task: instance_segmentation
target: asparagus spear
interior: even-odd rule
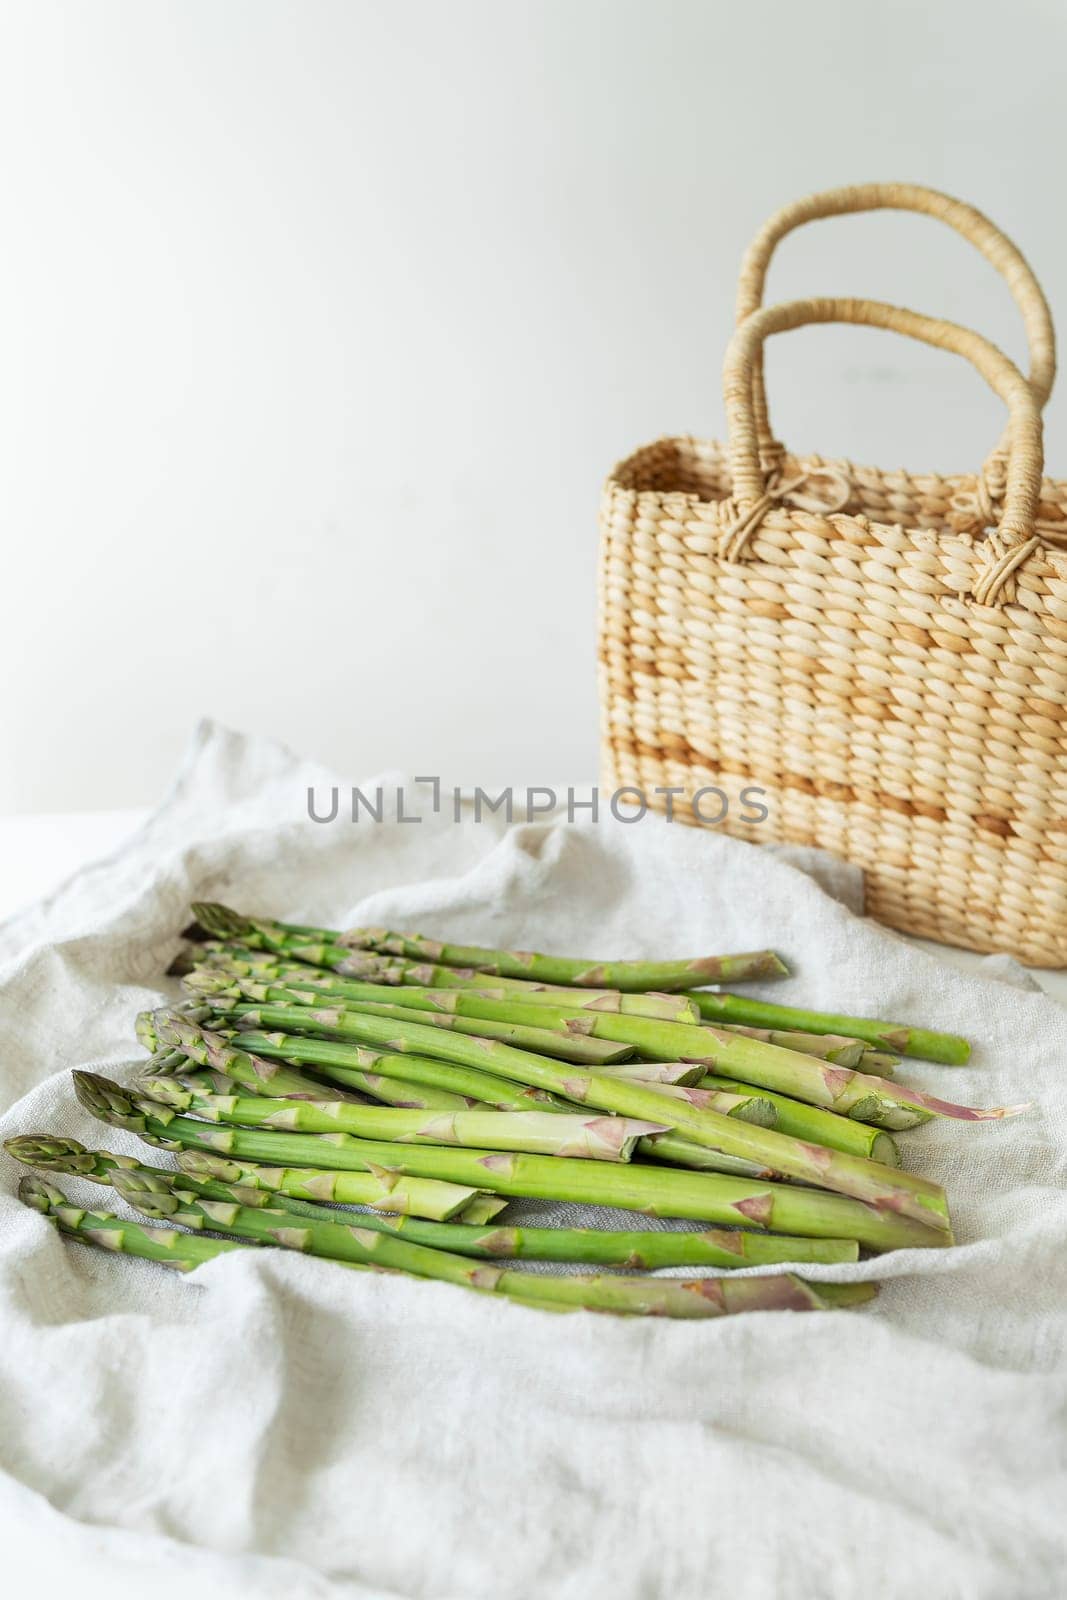
[[[219,969],[291,987],[311,987],[343,1004],[343,996],[366,999],[365,985],[398,983],[409,986],[474,990],[484,999],[514,999],[526,1004],[568,1006],[698,1024],[701,1020],[696,995],[627,994],[610,990],[592,990],[497,977],[486,987],[486,975],[475,970],[365,956],[366,967],[349,974],[366,980],[361,987],[335,972],[314,973],[296,962],[286,963],[270,953],[243,952],[245,959],[219,959]],[[738,1023],[721,1025],[730,1030],[849,1067],[860,1065],[866,1049],[862,1039],[838,1035],[749,1027]]]
[[[475,1103],[501,1110],[529,1110],[541,1105],[574,1109],[544,1090],[516,1085],[488,1073],[425,1056],[378,1051],[336,1041],[305,1038],[292,1034],[247,1032],[230,1038],[216,1031],[212,1037],[225,1038],[238,1053],[252,1054],[256,1062],[281,1061],[312,1066],[321,1076],[349,1088],[362,1089],[367,1073],[375,1073],[453,1093]],[[157,1037],[157,1018],[172,1016],[170,1011],[142,1013],[137,1020],[138,1035],[146,1044]],[[255,1087],[247,1076],[235,1080],[248,1087]],[[318,1098],[323,1097],[320,1084]]]
[[[420,1112],[339,1102],[317,1102],[195,1093],[168,1076],[138,1083],[139,1094],[171,1110],[188,1111],[203,1119],[232,1126],[266,1128],[305,1133],[344,1133],[391,1142],[421,1142],[627,1162],[639,1137],[663,1131],[660,1124],[617,1117],[589,1117],[548,1112],[465,1111],[427,1114]]]
[[[434,1027],[500,1041],[521,1049],[586,1066],[610,1065],[624,1062],[632,1056],[633,1048],[608,1041],[565,1034],[559,1030],[502,1021],[475,1021],[461,1015],[416,1012],[380,999],[385,991],[378,989],[378,1000],[331,1002],[345,1006],[358,1004],[360,1009],[385,1017],[414,1018]],[[312,990],[285,991],[291,995],[299,994],[302,1003],[318,1004],[319,1000]]]
[[[219,1033],[205,1027],[192,1016],[171,1008],[165,1008],[152,1012],[140,1013],[136,1025],[138,1038],[153,1054],[154,1066],[165,1067],[166,1063],[158,1059],[161,1052],[170,1053],[172,1066],[180,1067],[184,1057],[225,1076],[259,1094],[316,1100],[321,1098],[322,1086],[289,1066],[261,1058],[233,1046]]]
[[[476,1099],[439,1088],[424,1086],[405,1078],[353,1069],[344,1074],[345,1087],[383,1103],[410,1110],[449,1110],[490,1109]],[[143,1064],[138,1077],[144,1080],[167,1076],[177,1077],[188,1087],[196,1085],[207,1092],[229,1094],[238,1080],[231,1080],[218,1073],[199,1072],[192,1059],[177,1052],[157,1052]],[[354,1098],[339,1094],[335,1083],[307,1079],[308,1088],[300,1095],[283,1097],[323,1101]],[[251,1093],[270,1097],[270,1088],[245,1085]]]
[[[961,1037],[879,1020],[795,1008],[724,993],[701,993],[693,995],[703,1018],[715,1022],[734,1022],[772,1028],[798,1029],[814,1033],[844,1034],[862,1039],[879,1050],[918,1057],[943,1064],[958,1065],[966,1063],[970,1054],[969,1042]]]
[[[361,928],[344,933],[245,917],[217,904],[196,903],[192,909],[199,925],[215,937],[253,942],[249,935],[256,935],[269,948],[299,952],[284,941],[291,938],[306,941],[310,932],[319,935],[324,943],[376,951],[418,961],[476,969],[522,979],[533,979],[555,984],[617,989],[625,992],[687,990],[706,984],[782,976],[789,971],[777,955],[770,951],[662,962],[624,961],[602,962],[442,943],[416,935],[397,934],[381,928]]]
[[[699,1011],[694,1001],[683,993],[629,992],[606,988],[596,989],[585,986],[552,985],[530,980],[483,973],[471,969],[412,962],[398,959],[377,970],[372,981],[389,984],[395,975],[401,985],[450,989],[476,988],[500,997],[513,995],[527,1003],[548,1005],[567,1003],[590,1009],[694,1023],[700,1020]],[[340,975],[337,982],[347,982]]]
[[[177,1088],[170,1073],[156,1080],[147,1074],[138,1078],[137,1091],[172,1109],[191,1110],[206,1120],[223,1121],[230,1125],[294,1128],[301,1132],[346,1131],[393,1140],[383,1117],[375,1129],[372,1118],[349,1115],[349,1107],[329,1104],[329,1093],[324,1089],[319,1102],[291,1119],[296,1102],[275,1100],[254,1106],[238,1099],[224,1115],[215,1104],[220,1096],[232,1102],[231,1087],[225,1078],[207,1073],[184,1073]],[[726,1163],[720,1152],[707,1151],[651,1124],[640,1124],[651,1130],[637,1137],[635,1149],[643,1154],[703,1170],[733,1171],[745,1175],[769,1175],[751,1163],[736,1162]],[[777,1111],[765,1094],[684,1089],[673,1090],[692,1104],[762,1126],[775,1126]],[[572,1116],[550,1126],[542,1113],[529,1113],[522,1124],[515,1123],[506,1131],[533,1126],[541,1130],[541,1146],[523,1143],[496,1147],[574,1155],[582,1153],[576,1148],[557,1149],[548,1134],[575,1120]],[[611,1147],[624,1135],[625,1118],[596,1119],[607,1124]],[[489,1106],[464,1102],[463,1109],[492,1113],[498,1128],[506,1127]],[[468,1139],[448,1140],[428,1136],[428,1142],[470,1143]],[[464,1118],[461,1126],[472,1127],[472,1119]],[[488,1136],[473,1142],[489,1145]],[[602,1159],[629,1159],[624,1155]],[[561,1103],[557,1110],[569,1110]],[[435,1131],[441,1119],[434,1119]]]
[[[596,961],[535,953],[442,943],[419,935],[408,935],[374,927],[351,930],[341,935],[339,942],[357,949],[369,949],[411,960],[477,970],[506,977],[535,980],[555,985],[616,989],[625,992],[667,992],[688,990],[705,984],[787,976],[788,969],[772,950],[672,961]]]
[[[646,1058],[702,1060],[719,1072],[797,1098],[894,1130],[917,1125],[935,1116],[971,1121],[1000,1119],[1029,1109],[1026,1105],[985,1109],[965,1107],[870,1075],[825,1063],[803,1054],[706,1025],[700,1028],[639,1017],[590,1013],[570,1008],[539,1008],[546,1026],[562,1026],[573,1032],[627,1042]],[[508,1018],[522,1024],[534,1009],[519,1003],[486,1001],[467,993],[453,997],[466,1015],[478,1020]],[[405,1000],[418,993],[431,1002],[435,991],[405,991]],[[234,985],[243,986],[249,980],[233,979]]]
[[[452,1008],[446,1006],[446,1014],[439,1014],[436,1008],[412,1009],[375,998],[389,991],[359,985],[369,991],[363,998],[325,997],[301,985],[291,988],[238,979],[229,984],[217,974],[193,974],[187,980],[192,992],[209,999],[215,995],[318,1006],[324,1003],[372,1015],[495,1040],[538,1054],[608,1071],[612,1076],[635,1077],[644,1081],[665,1081],[667,1069],[673,1070],[676,1080],[688,1076],[700,1077],[699,1069],[694,1073],[692,1063],[655,1063],[655,1071],[651,1065],[626,1061],[632,1052],[631,1048],[568,1034],[558,1025],[551,1030],[451,1014]],[[634,1069],[629,1072],[617,1070],[629,1066]]]
[[[839,1195],[788,1185],[628,1163],[600,1163],[570,1158],[470,1150],[447,1146],[400,1145],[357,1139],[344,1133],[321,1136],[218,1126],[177,1115],[94,1074],[75,1072],[76,1097],[91,1115],[169,1150],[191,1149],[289,1169],[293,1166],[332,1169],[279,1180],[280,1184],[308,1182],[310,1188],[297,1190],[299,1198],[347,1200],[345,1173],[387,1168],[412,1176],[438,1178],[505,1195],[613,1206],[642,1213],[814,1237],[852,1238],[870,1250],[944,1246],[952,1242],[950,1233]]]
[[[193,927],[198,939],[182,947],[167,968],[168,975],[182,977],[200,967],[211,967],[272,981],[296,973],[338,981],[342,975],[330,962],[303,962],[282,949],[274,949],[253,934],[252,942],[244,944],[229,940],[206,937],[198,927]],[[393,985],[401,982],[397,959],[368,952],[358,952],[359,970],[348,975],[367,981],[380,972],[382,984]],[[338,960],[347,962],[352,953],[339,946],[330,946],[331,951],[336,950]]]
[[[83,1178],[102,1185],[113,1184],[115,1173],[135,1173],[146,1177],[172,1180],[180,1176],[183,1185],[204,1199],[233,1200],[233,1186],[211,1177],[170,1171],[150,1166],[131,1157],[116,1155],[106,1151],[88,1151],[76,1140],[44,1136],[24,1136],[5,1141],[5,1148],[18,1160],[41,1171],[56,1172]],[[311,1203],[286,1199],[278,1201],[265,1189],[249,1188],[241,1192],[249,1197],[244,1203],[263,1208],[273,1205],[304,1206]],[[316,1208],[322,1215],[331,1216],[322,1206]],[[433,1227],[446,1225],[435,1221],[426,1225]]]
[[[404,998],[411,1001],[411,1009],[377,1002],[382,991],[373,984],[347,984],[344,997],[334,1002],[343,1010],[358,1010],[367,1014],[438,1027],[455,1027],[477,1034],[483,1029],[496,1029],[499,1038],[506,1025],[492,1014],[511,1015],[515,1000],[495,1001],[488,990],[439,993],[431,989],[404,989]],[[240,976],[235,970],[227,973],[219,969],[195,971],[185,982],[198,999],[210,1001],[214,998],[244,996],[251,999],[312,1006],[319,1004],[319,991],[300,982],[291,987]],[[575,1025],[573,1008],[554,1008],[551,1013],[553,1026],[561,1031]],[[879,1104],[877,1120],[901,1121],[902,1114],[888,1112]],[[739,1037],[764,1042],[765,1030],[739,1031]],[[850,1043],[855,1055],[863,1048],[858,1040]],[[764,1125],[774,1125],[773,1115],[763,1118]],[[903,1114],[905,1125],[912,1120],[912,1111]],[[457,1011],[467,1015],[465,1023],[454,1016]],[[542,1031],[534,1037],[535,1043],[546,1036]],[[857,1147],[863,1139],[857,1135],[853,1142]],[[640,1069],[624,1075],[641,1076]],[[442,1017],[435,1014],[440,1009],[447,1014]],[[834,1148],[853,1148],[838,1144]]]
[[[381,1063],[381,1071],[402,1071],[417,1080],[428,1078],[430,1082],[451,1081],[450,1074],[472,1094],[476,1091],[482,1104],[500,1110],[522,1110],[531,1108],[531,1101],[565,1110],[571,1110],[577,1102],[568,1102],[542,1089],[515,1084],[490,1074],[413,1055],[377,1052],[341,1042],[276,1033],[251,1032],[235,1036],[236,1045],[264,1056],[273,1054],[291,1061],[314,1065],[321,1074],[346,1085],[359,1086],[345,1063],[361,1060]],[[717,1171],[743,1177],[772,1177],[765,1164],[702,1148],[673,1134],[657,1134],[655,1147],[641,1140],[638,1147],[640,1153],[703,1171]],[[610,1067],[609,1075],[628,1075],[620,1066]],[[656,1065],[636,1062],[624,1064],[626,1068]],[[694,1067],[698,1076],[705,1075],[702,1064]]]
[[[388,972],[394,958],[356,950],[340,942],[340,931],[287,924],[264,918],[248,918],[217,903],[194,903],[192,909],[198,921],[185,931],[186,937],[201,940],[208,935],[206,954],[211,957],[220,944],[231,945],[238,940],[245,957],[249,951],[361,978],[376,972]],[[181,951],[169,970],[176,975],[185,975],[197,962]],[[394,975],[381,981],[397,982]]]
[[[89,1210],[72,1205],[61,1190],[39,1178],[25,1177],[19,1182],[19,1199],[53,1222],[62,1233],[108,1250],[141,1257],[186,1272],[209,1260],[247,1246],[244,1240],[207,1238],[170,1228],[146,1227],[104,1211]]]
[[[324,1049],[333,1044],[339,1050],[362,1055],[382,1065],[377,1073],[347,1067],[339,1061],[325,1063],[321,1069],[326,1091],[323,1098],[330,1098],[329,1084],[335,1082],[354,1089],[363,1089],[392,1104],[412,1104],[415,1095],[432,1096],[443,1106],[446,1099],[461,1100],[467,1109],[522,1111],[553,1108],[572,1111],[574,1107],[545,1092],[512,1084],[488,1074],[476,1074],[473,1069],[452,1068],[452,1064],[347,1046],[337,1041],[302,1039],[297,1036],[247,1034],[237,1038],[278,1040],[291,1056],[306,1054],[309,1060],[318,1046]],[[446,1090],[422,1080],[446,1076],[453,1069],[461,1082],[464,1077],[485,1079],[483,1098],[457,1090]],[[405,1093],[400,1100],[383,1089],[389,1082]],[[414,1067],[410,1075],[399,1076],[398,1065]],[[380,1094],[374,1084],[384,1085]]]
[[[700,992],[683,995],[649,995],[577,989],[497,976],[492,979],[493,991],[505,987],[518,999],[538,1004],[569,1004],[678,1021],[699,1021]],[[794,1029],[755,1027],[738,1022],[718,1022],[725,1031],[735,1032],[866,1072],[891,1078],[900,1058],[865,1044],[864,1039],[830,1033],[805,1032]],[[201,962],[238,975],[282,984],[320,987],[323,993],[347,987],[347,978],[335,967],[319,972],[296,960],[288,961],[271,950],[258,951],[214,941],[201,947]],[[415,963],[356,951],[340,961],[345,975],[379,985],[404,985],[485,990],[486,974],[470,969],[453,968],[425,963]],[[171,969],[186,975],[197,963],[186,963]],[[676,1013],[668,1008],[677,1001],[687,1009]]]
[[[186,1172],[180,1181],[199,1196],[279,1209],[315,1220],[355,1222],[372,1230],[390,1232],[418,1244],[485,1259],[521,1259],[620,1266],[648,1271],[681,1266],[713,1266],[726,1269],[781,1263],[850,1264],[858,1259],[858,1245],[852,1240],[785,1238],[736,1230],[708,1230],[701,1233],[641,1230],[619,1231],[571,1227],[484,1226],[468,1224],[464,1217],[453,1223],[438,1223],[409,1218],[389,1218],[333,1212],[322,1204],[215,1179],[198,1180]],[[150,1168],[137,1169],[155,1176]]]
[[[324,1080],[318,1084],[319,1093],[314,1098],[316,1102],[341,1101],[374,1102],[409,1111],[461,1111],[494,1109],[473,1098],[438,1088],[421,1085],[409,1079],[357,1070],[347,1073],[345,1087],[356,1092],[349,1095],[338,1094],[337,1084]],[[234,1093],[234,1084],[220,1075],[214,1075],[215,1082],[194,1085],[188,1072],[155,1074],[150,1059],[140,1079],[145,1082],[156,1076],[178,1076],[187,1087],[197,1086],[207,1092],[227,1095]],[[311,1099],[309,1094],[300,1098]],[[520,1109],[533,1109],[526,1105]]]
[[[477,1025],[460,1016],[443,1016],[433,1018],[435,1026],[495,1039],[541,1054],[548,1054],[581,1064],[600,1064],[624,1060],[633,1054],[632,1047],[598,1039],[569,1036],[559,1027],[548,1030],[535,1025],[519,1025],[506,1021],[491,1021]],[[317,1005],[321,1003],[318,993],[303,986],[291,989],[262,983],[254,979],[239,978],[214,969],[196,969],[182,981],[188,992],[198,999],[211,999],[218,994],[245,994],[263,1000],[283,997],[291,1003]],[[397,1015],[397,1008],[382,1000],[386,991],[375,985],[352,985],[364,992],[362,998],[371,1007],[379,1007],[378,1015]],[[354,1003],[347,999],[332,1003],[346,1005]]]
[[[235,1085],[223,1076],[197,1067],[189,1062],[183,1071],[176,1073],[172,1071],[155,1077],[148,1071],[139,1072],[136,1081],[137,1093],[153,1098],[164,1104],[169,1103],[169,1093],[152,1095],[152,1086],[166,1082],[172,1086],[174,1092],[183,1094],[192,1093],[208,1096],[234,1094]],[[357,1103],[356,1097],[350,1097],[350,1103]]]
[[[167,1182],[130,1173],[116,1174],[116,1187],[129,1204],[149,1215],[177,1220],[191,1227],[206,1227],[330,1259],[382,1267],[557,1309],[583,1309],[692,1318],[721,1315],[750,1309],[823,1309],[842,1303],[840,1296],[825,1297],[821,1291],[790,1274],[756,1279],[663,1279],[611,1276],[550,1276],[476,1264],[455,1252],[432,1248],[355,1224],[314,1220],[284,1212],[262,1211],[242,1204],[203,1200],[180,1188],[180,1179]],[[763,1285],[761,1293],[737,1295],[738,1286]],[[844,1303],[859,1303],[851,1294]]]
[[[348,983],[343,994],[328,994],[301,981],[285,986],[213,968],[192,970],[183,981],[186,989],[197,1001],[210,1003],[218,996],[319,1007],[323,1004],[460,1032],[483,1038],[492,1038],[538,1054],[554,1056],[581,1064],[617,1063],[633,1053],[631,1048],[568,1032],[565,1027],[554,1020],[551,1029],[467,1016],[470,1000],[492,998],[491,991],[474,991],[468,994],[405,989],[403,1006],[387,1000],[387,991],[375,984]],[[536,1017],[536,1009],[530,1008],[529,1014]]]
[[[403,1176],[395,1171],[368,1162],[366,1170],[346,1174],[346,1203],[371,1207],[395,1215],[410,1215],[437,1221],[465,1218],[469,1208],[491,1198],[475,1187],[428,1178]],[[65,1173],[103,1184],[110,1183],[114,1170],[141,1168],[143,1164],[130,1157],[100,1150],[92,1151],[73,1138],[44,1135],[25,1135],[5,1140],[4,1148],[18,1161],[42,1171]],[[469,1220],[487,1220],[482,1212]]]
[[[375,1050],[336,1040],[273,1032],[251,1032],[227,1035],[237,1048],[265,1057],[313,1066],[323,1079],[356,1089],[361,1088],[370,1067],[381,1074],[432,1087],[446,1088],[472,1103],[499,1110],[526,1110],[552,1106],[572,1111],[575,1105],[538,1088],[518,1085],[486,1072],[419,1055]],[[326,1084],[319,1098],[332,1098]]]
[[[695,1144],[758,1162],[778,1173],[900,1212],[933,1227],[949,1227],[943,1189],[928,1180],[731,1118],[661,1093],[658,1086],[622,1081],[557,1063],[491,1041],[441,1034],[423,1026],[335,1008],[273,1005],[254,1007],[219,997],[212,1003],[257,1025],[323,1033],[384,1045],[395,1050],[433,1051],[457,1061],[477,1059],[500,1075],[535,1084],[583,1104],[628,1116],[657,1119]],[[848,1075],[846,1070],[734,1035],[717,1035],[728,1044],[720,1053],[765,1053],[803,1064],[805,1072]],[[608,1026],[702,1037],[717,1031],[630,1017],[596,1017],[584,1012],[578,1017],[579,1026]]]
[[[105,1150],[90,1150],[79,1141],[65,1136],[41,1134],[15,1136],[4,1141],[4,1149],[16,1160],[39,1171],[83,1178],[96,1184],[109,1185],[115,1170],[153,1170],[135,1158]],[[215,1197],[222,1198],[221,1188],[218,1184]]]
[[[758,1095],[771,1103],[776,1112],[776,1128],[783,1133],[876,1161],[891,1167],[900,1166],[900,1152],[892,1136],[874,1127],[817,1107],[722,1077],[708,1075],[701,1080],[702,1085],[719,1091],[741,1095]]]
[[[501,998],[510,993],[532,1004],[576,1004],[584,1007],[693,1023],[700,1022],[697,1004],[685,994],[625,993],[617,990],[578,988],[479,973],[473,969],[450,967],[358,953],[346,960],[346,975],[332,969],[319,971],[305,963],[287,960],[272,951],[257,952],[233,945],[215,944],[205,948],[201,962],[183,965],[182,976],[201,964],[268,982],[314,987],[325,993],[344,993],[352,977],[384,986],[401,984],[451,989],[476,988]]]
[[[478,1243],[489,1238],[482,1228],[508,1204],[506,1198],[427,1180],[402,1178],[384,1171],[379,1175],[345,1174],[346,1203],[376,1206],[390,1214],[434,1218],[433,1226],[449,1218],[468,1226],[471,1240]],[[100,1184],[109,1184],[114,1170],[160,1173],[135,1158],[101,1150],[91,1151],[75,1139],[58,1136],[30,1135],[9,1138],[3,1146],[16,1160],[39,1170],[81,1177]],[[719,1265],[740,1265],[771,1261],[838,1261],[855,1259],[859,1248],[850,1241],[763,1241],[765,1250],[748,1248],[749,1235],[726,1234],[730,1249],[745,1260],[719,1261]],[[202,1196],[223,1200],[232,1198],[231,1186],[210,1177],[210,1162],[231,1175],[229,1164],[195,1151],[182,1152],[181,1162],[187,1184]],[[531,1243],[543,1232],[551,1245],[558,1230],[521,1230],[526,1245],[518,1254],[533,1255]],[[647,1266],[665,1266],[712,1258],[686,1255],[678,1260],[648,1260]],[[270,1191],[265,1187],[249,1191],[257,1197],[246,1204],[270,1205]],[[545,1259],[610,1260],[608,1255],[564,1256],[551,1253]],[[462,1229],[446,1247],[460,1249],[462,1253],[483,1254],[481,1249],[469,1251],[462,1246]],[[297,1207],[310,1203],[282,1197],[276,1203]],[[413,1235],[422,1243],[435,1243],[430,1236]],[[591,1239],[601,1242],[606,1236],[593,1230]],[[509,1253],[501,1242],[496,1254]],[[627,1254],[619,1243],[620,1259]],[[617,1240],[632,1236],[614,1235]],[[197,1162],[205,1164],[202,1174]]]

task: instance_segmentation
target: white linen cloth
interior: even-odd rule
[[[145,1156],[146,1146],[83,1115],[69,1090],[69,1068],[87,1063],[123,1076],[136,1011],[177,992],[162,976],[195,896],[307,922],[379,922],[486,943],[600,956],[695,954],[775,946],[796,975],[761,992],[787,1002],[904,1019],[967,1033],[977,1048],[966,1070],[908,1064],[906,1080],[975,1105],[1034,1101],[1034,1110],[1008,1123],[932,1125],[904,1137],[908,1159],[947,1185],[960,1246],[808,1271],[810,1278],[883,1280],[880,1300],[862,1313],[750,1315],[693,1324],[545,1314],[437,1284],[346,1272],[282,1251],[237,1253],[186,1277],[70,1244],[13,1197],[22,1167],[0,1155],[0,1508],[4,1569],[44,1594],[262,1595],[437,1600],[676,1600],[715,1595],[854,1600],[855,1595],[1036,1599],[1063,1594],[1067,1541],[1067,1013],[1040,993],[956,971],[855,914],[856,876],[806,852],[777,854],[666,821],[521,824],[427,816],[417,825],[344,821],[319,826],[306,819],[306,787],[339,781],[277,746],[205,725],[170,799],[127,846],[0,930],[0,1136],[51,1129]],[[105,1188],[58,1179],[82,1203],[119,1205]]]

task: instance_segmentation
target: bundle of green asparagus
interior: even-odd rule
[[[32,1169],[108,1184],[152,1226],[74,1204],[50,1181],[24,1179],[21,1197],[72,1238],[189,1270],[236,1247],[296,1249],[352,1267],[428,1277],[546,1309],[699,1317],[759,1309],[824,1309],[863,1303],[874,1285],[811,1284],[791,1271],[748,1279],[718,1276],[729,1268],[849,1263],[867,1251],[950,1246],[954,1242],[944,1192],[933,1180],[903,1168],[895,1135],[937,1117],[977,1122],[1025,1109],[973,1110],[897,1082],[898,1052],[948,1064],[967,1060],[966,1040],[901,1024],[788,1008],[706,987],[783,976],[787,967],[773,951],[675,961],[593,961],[446,943],[372,927],[342,931],[244,916],[218,904],[196,904],[194,928],[176,963],[187,999],[137,1018],[136,1035],[149,1054],[129,1087],[88,1072],[74,1072],[75,1094],[93,1116],[177,1157],[169,1169],[46,1134],[9,1139],[6,1149]],[[496,1220],[513,1197],[607,1207],[705,1225],[703,1231],[588,1228],[579,1219],[535,1228]],[[596,1274],[533,1272],[501,1263],[525,1260],[607,1267]],[[665,1266],[700,1276],[651,1278]]]

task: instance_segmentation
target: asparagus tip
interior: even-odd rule
[[[232,997],[241,995],[242,991],[235,976],[220,969],[197,967],[183,975],[183,986],[187,993],[194,995],[215,995],[222,994]]]
[[[160,1075],[156,1076],[146,1073],[137,1080],[137,1092],[160,1106],[166,1106],[179,1111],[187,1109],[192,1101],[192,1093],[172,1076]]]
[[[228,1183],[236,1183],[241,1179],[244,1170],[240,1165],[208,1152],[191,1149],[184,1149],[176,1153],[179,1168],[190,1175],[202,1179],[215,1179]]]
[[[60,1189],[36,1175],[27,1175],[20,1180],[17,1193],[21,1202],[44,1215],[49,1215],[55,1206],[66,1204],[66,1197]]]
[[[41,1169],[66,1173],[70,1175],[84,1175],[93,1169],[93,1153],[76,1139],[42,1134],[29,1134],[10,1138],[4,1141],[4,1148],[14,1159],[26,1165]]]
[[[100,1075],[84,1070],[74,1070],[72,1075],[76,1097],[85,1110],[97,1119],[132,1132],[141,1133],[144,1128],[144,1118],[137,1110],[134,1099],[116,1083]]]
[[[151,1217],[161,1219],[170,1217],[181,1208],[182,1201],[174,1192],[174,1180],[161,1173],[149,1173],[142,1171],[116,1171],[112,1176],[112,1185],[123,1200],[142,1213]]]
[[[213,902],[193,902],[191,908],[197,924],[209,937],[227,939],[247,934],[254,931],[254,926],[251,920],[221,903]]]

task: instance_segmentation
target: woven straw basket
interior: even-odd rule
[[[683,821],[713,822],[755,842],[790,841],[825,847],[865,868],[870,913],[897,929],[980,950],[1005,949],[1036,965],[1067,965],[1067,486],[1044,479],[1040,414],[1055,372],[1054,338],[1046,301],[1023,257],[989,220],[962,202],[912,185],[870,185],[812,196],[781,211],[766,224],[743,259],[736,328],[724,362],[727,445],[669,437],[637,451],[612,472],[601,504],[600,643],[604,781]],[[770,433],[762,379],[762,343],[768,336],[816,322],[864,323],[965,356],[1005,402],[1009,428],[979,475],[912,475],[789,455]],[[1023,315],[1030,347],[1030,379],[978,333],[868,300],[806,300],[760,310],[765,273],[774,247],[792,228],[815,218],[879,208],[923,211],[954,227],[1003,272]]]

